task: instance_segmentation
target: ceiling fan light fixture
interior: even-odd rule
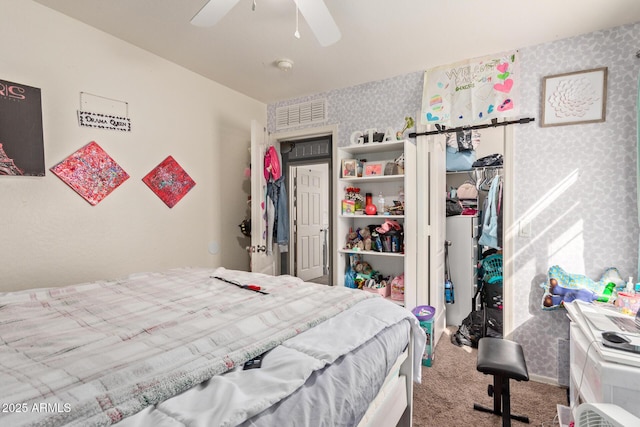
[[[300,12],[314,34],[319,43],[323,47],[327,47],[337,42],[341,37],[341,33],[323,0],[294,0]]]
[[[281,70],[282,71],[286,72],[291,70],[293,66],[293,61],[289,59],[283,58],[284,59],[279,59],[275,61],[277,68]]]
[[[311,31],[315,36],[321,46],[326,47],[336,43],[341,37],[341,33],[323,0],[294,0],[296,7],[296,24],[298,20],[298,12],[305,19]],[[240,0],[209,0],[191,20],[191,23],[196,26],[207,27],[213,26],[225,16]],[[299,38],[298,24],[296,26],[295,38]],[[252,1],[252,10],[255,10],[255,6],[256,0]]]
[[[191,24],[196,26],[205,27],[213,26],[223,18],[240,0],[217,0],[207,2],[191,20]]]
[[[296,23],[294,35],[295,38],[300,39],[299,26],[299,11],[297,3],[296,4]]]

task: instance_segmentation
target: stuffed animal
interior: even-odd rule
[[[356,231],[351,230],[348,234],[345,248],[348,249],[352,249],[356,248],[359,240],[358,237],[358,232]]]
[[[371,250],[371,235],[370,231],[368,227],[365,227],[361,229],[358,229],[358,234],[363,243],[364,250]]]
[[[542,310],[556,309],[567,303],[577,300],[581,300],[590,303],[594,301],[611,302],[616,298],[617,292],[624,289],[625,283],[621,276],[616,268],[607,268],[598,283],[582,274],[576,274],[568,273],[559,266],[555,265],[548,269],[548,279],[547,283],[541,285],[545,290],[542,300]]]
[[[556,293],[546,294],[543,303],[543,307],[550,307],[557,306],[577,300],[581,300],[590,303],[598,299],[598,295],[594,292],[588,289],[574,289],[564,288],[556,285],[555,290]]]
[[[362,250],[372,250],[372,238],[371,233],[368,227],[359,228],[355,231],[351,230],[347,236],[345,249]]]
[[[355,263],[354,269],[356,273],[355,282],[358,288],[362,289],[370,279],[376,282],[380,281],[382,277],[378,271],[374,270],[372,266],[368,263],[360,260]]]
[[[391,298],[395,300],[404,300],[404,272],[402,274],[393,278],[391,282]]]

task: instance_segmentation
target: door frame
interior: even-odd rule
[[[503,174],[504,178],[503,185],[503,283],[503,336],[510,339],[514,329],[514,317],[513,308],[515,307],[514,300],[514,260],[515,252],[514,248],[515,240],[517,233],[516,225],[514,221],[514,212],[515,208],[514,203],[514,160],[514,146],[515,142],[514,133],[514,125],[504,126],[503,151]]]
[[[262,203],[266,196],[266,184],[263,173],[264,169],[264,157],[268,146],[267,139],[268,139],[266,127],[257,120],[251,120],[251,139],[250,143],[251,151],[251,163],[253,166],[251,169],[251,195],[252,199],[251,208],[252,228],[250,254],[250,271],[273,275],[278,274],[278,265],[276,262],[277,257],[272,252],[267,250],[267,244],[268,240],[263,232],[266,228],[263,220],[263,216],[266,212],[267,207]]]
[[[329,226],[331,232],[329,240],[328,254],[328,258],[330,274],[330,285],[336,284],[336,274],[334,267],[337,261],[337,252],[334,248],[337,236],[333,222],[334,215],[333,208],[334,195],[337,194],[337,190],[338,180],[333,178],[333,171],[336,164],[338,133],[338,125],[326,125],[300,129],[289,131],[274,132],[269,134],[269,142],[279,147],[281,142],[292,142],[298,140],[310,139],[316,137],[331,137],[331,166],[329,169],[329,189],[328,200],[330,205]],[[291,261],[288,268],[291,268]],[[291,241],[291,232],[290,234],[290,243]]]
[[[504,338],[510,338],[514,330],[514,281],[515,277],[514,254],[515,237],[518,231],[514,218],[515,207],[514,202],[514,156],[514,126],[503,126],[503,247],[503,334]],[[437,229],[445,226],[446,213],[443,206],[436,206],[434,210],[429,211],[434,215],[442,215],[441,221],[433,221],[431,226],[436,228],[420,232],[420,228],[425,226],[419,223],[420,242],[419,247],[419,252],[424,251],[428,254],[428,267],[422,266],[419,262],[419,278],[421,268],[426,268],[426,272],[422,269],[422,275],[436,273],[429,270],[440,262],[439,255],[428,252],[428,235],[435,236],[444,231]],[[428,163],[428,150],[422,150],[422,168],[418,169],[419,182],[426,187],[421,190],[431,187],[430,198],[444,187],[440,185],[446,178],[446,167],[440,171],[435,167],[429,170],[424,170],[424,165]],[[442,144],[442,140],[436,140],[436,136],[418,138],[417,144]],[[443,297],[432,293],[440,291],[431,286],[428,300],[432,306]],[[431,285],[436,284],[445,278],[430,276]],[[425,294],[419,294],[419,300],[425,298]],[[423,214],[427,214],[422,203]],[[420,132],[426,128],[418,128]]]

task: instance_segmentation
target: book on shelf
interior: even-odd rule
[[[349,215],[354,215],[355,213],[355,201],[351,200],[342,200],[342,214]]]

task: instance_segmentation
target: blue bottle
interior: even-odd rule
[[[455,303],[453,284],[450,280],[445,280],[445,301],[447,304],[451,304]]]

